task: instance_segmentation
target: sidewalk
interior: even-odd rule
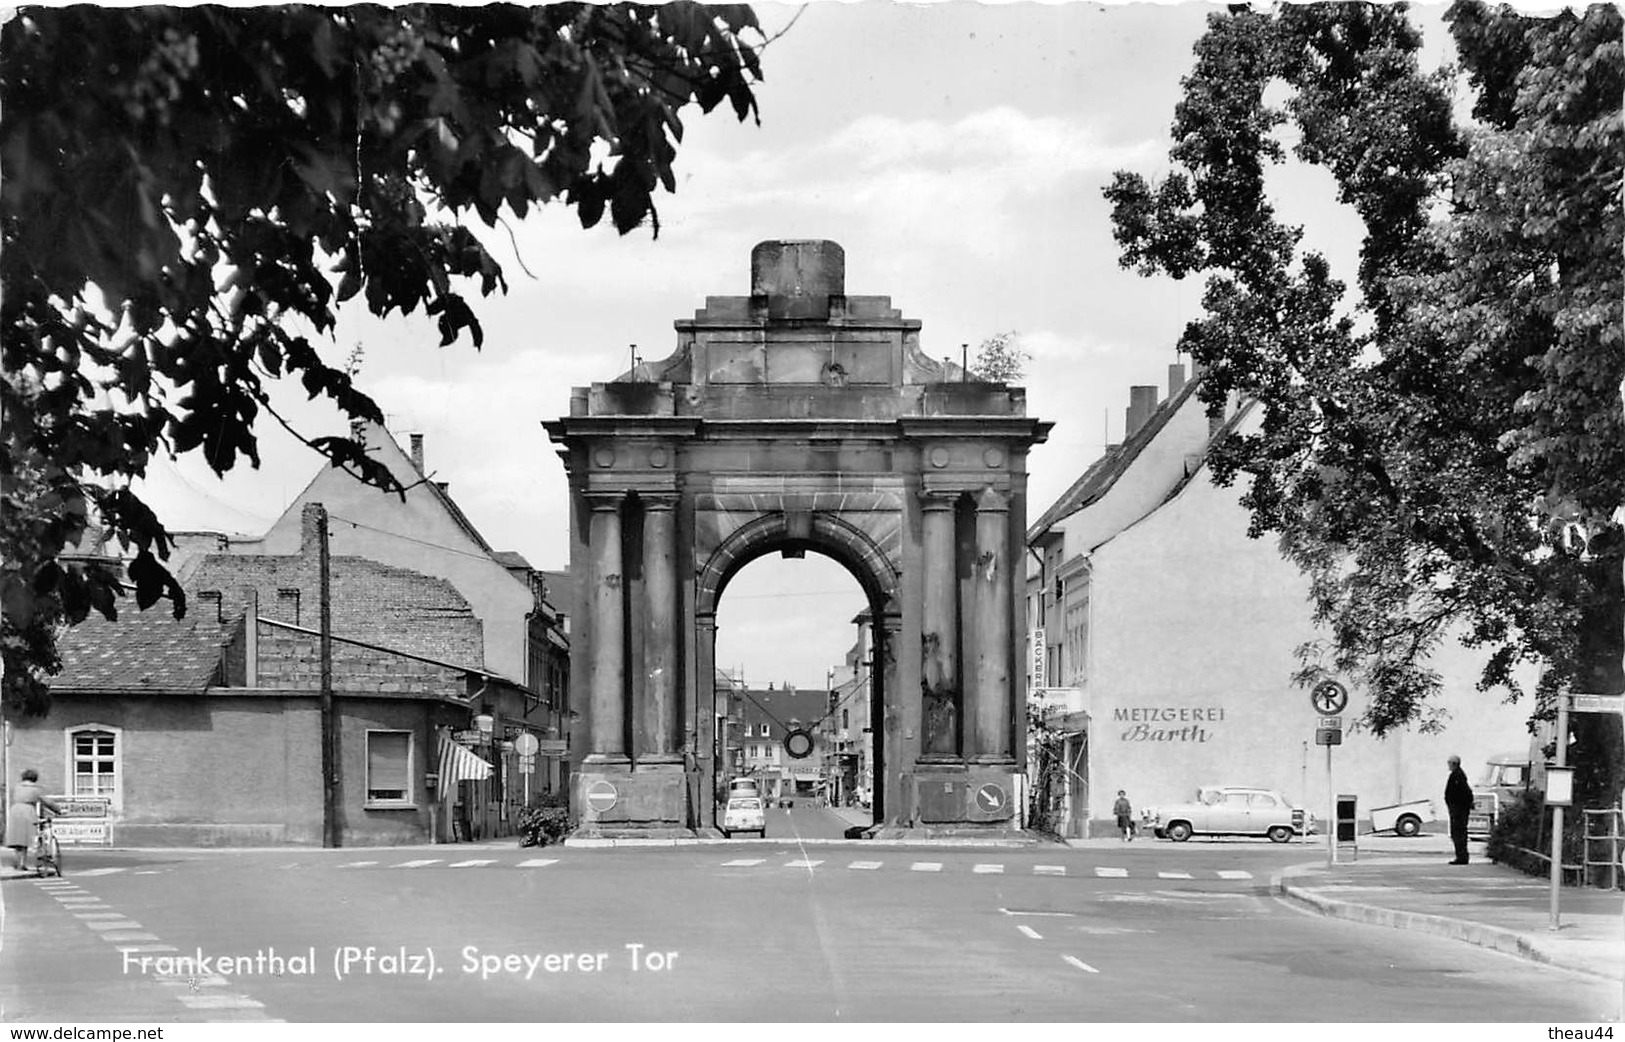
[[[1393,843],[1382,843],[1380,851],[1362,850],[1357,861],[1329,866],[1322,861],[1290,867],[1271,879],[1276,894],[1329,916],[1444,936],[1617,982],[1625,979],[1625,892],[1568,886],[1560,891],[1558,931],[1550,930],[1550,882],[1483,859],[1481,844],[1473,844],[1474,859],[1466,866],[1449,866],[1449,843],[1431,843],[1418,836],[1414,849],[1399,852]]]

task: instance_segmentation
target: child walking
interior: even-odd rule
[[[1113,809],[1117,824],[1124,842],[1133,840],[1134,824],[1132,816],[1132,808],[1124,790],[1119,790]]]

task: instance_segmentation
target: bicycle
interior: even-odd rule
[[[51,817],[42,816],[36,823],[36,837],[28,853],[33,859],[35,876],[43,877],[48,875],[60,878],[62,874],[62,858],[60,844],[54,833]]]

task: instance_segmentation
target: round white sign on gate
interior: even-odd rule
[[[525,731],[514,740],[515,751],[522,757],[530,757],[535,755],[539,748],[539,741],[534,734]]]
[[[612,784],[605,780],[598,780],[588,786],[585,796],[588,807],[596,813],[602,814],[615,807],[618,797],[618,790]]]

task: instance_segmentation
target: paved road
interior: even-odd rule
[[[1613,1020],[1621,1016],[1619,989],[1455,942],[1306,915],[1267,896],[1268,874],[1305,854],[1302,847],[1140,844],[1105,850],[989,850],[745,843],[635,850],[438,848],[392,851],[80,855],[65,881],[7,881],[0,951],[0,1019],[25,1022],[77,1020],[514,1021],[1416,1021],[1563,1022]],[[198,953],[245,957],[241,967],[187,967],[172,960]]]

